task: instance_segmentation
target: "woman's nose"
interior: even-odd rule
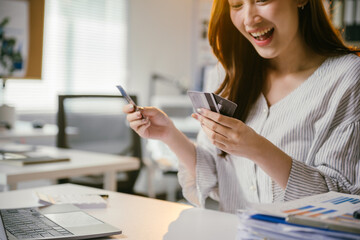
[[[246,6],[243,13],[244,13],[244,25],[249,26],[254,26],[256,24],[261,22],[262,20],[262,18],[260,17],[256,8],[257,7],[251,4],[247,6]]]

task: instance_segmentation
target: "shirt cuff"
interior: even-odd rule
[[[178,176],[180,184],[183,189],[183,194],[186,199],[191,203],[199,207],[205,207],[205,201],[208,196],[213,189],[217,186],[217,182],[216,167],[214,162],[213,157],[207,150],[200,146],[196,146],[196,177],[192,176],[188,170],[180,163],[179,168]]]
[[[317,194],[324,193],[329,191],[328,187],[326,184],[325,178],[318,169],[307,165],[299,161],[292,159],[292,165],[287,185],[285,190],[284,201],[287,201],[301,198]]]

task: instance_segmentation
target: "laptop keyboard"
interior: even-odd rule
[[[57,224],[52,221],[43,215],[33,208],[24,208],[22,209],[5,209],[1,210],[1,214],[3,218],[4,224],[6,229],[17,238],[19,239],[34,238],[39,239],[49,237],[54,237],[69,236],[73,234]]]

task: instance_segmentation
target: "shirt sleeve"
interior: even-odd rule
[[[293,159],[292,167],[284,196],[285,201],[325,192],[332,191],[360,195],[360,103],[360,59],[354,55],[348,55],[335,66],[342,69],[334,70],[343,73],[338,76],[337,83],[331,94],[332,106],[334,110],[329,112],[332,114],[332,121],[328,123],[326,134],[319,134],[314,144],[313,148],[309,153],[308,159],[301,161],[298,159]]]
[[[196,177],[192,176],[185,167],[181,164],[179,164],[178,178],[183,192],[184,197],[191,203],[199,207],[205,207],[205,199],[209,196],[217,200],[218,192],[218,180],[215,160],[217,152],[217,150],[207,139],[205,133],[201,130],[199,134],[197,139],[196,152]]]
[[[338,126],[324,142],[317,153],[311,166],[295,159],[293,161],[288,182],[285,191],[284,200],[286,201],[331,191],[341,192],[360,195],[360,121],[343,126]]]

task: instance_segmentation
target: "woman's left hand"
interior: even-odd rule
[[[258,134],[251,128],[241,121],[237,119],[225,116],[202,108],[199,113],[191,114],[195,119],[199,120],[205,133],[212,143],[218,148],[230,154],[245,157],[252,160],[258,165],[275,181],[284,189],[286,188],[292,164],[292,158],[265,138]]]
[[[200,109],[200,112],[191,115],[200,122],[203,129],[207,136],[214,145],[225,152],[231,154],[244,157],[255,160],[261,151],[261,145],[263,137],[258,134],[251,128],[241,121],[237,119],[230,117],[225,116],[215,112],[205,109]]]

